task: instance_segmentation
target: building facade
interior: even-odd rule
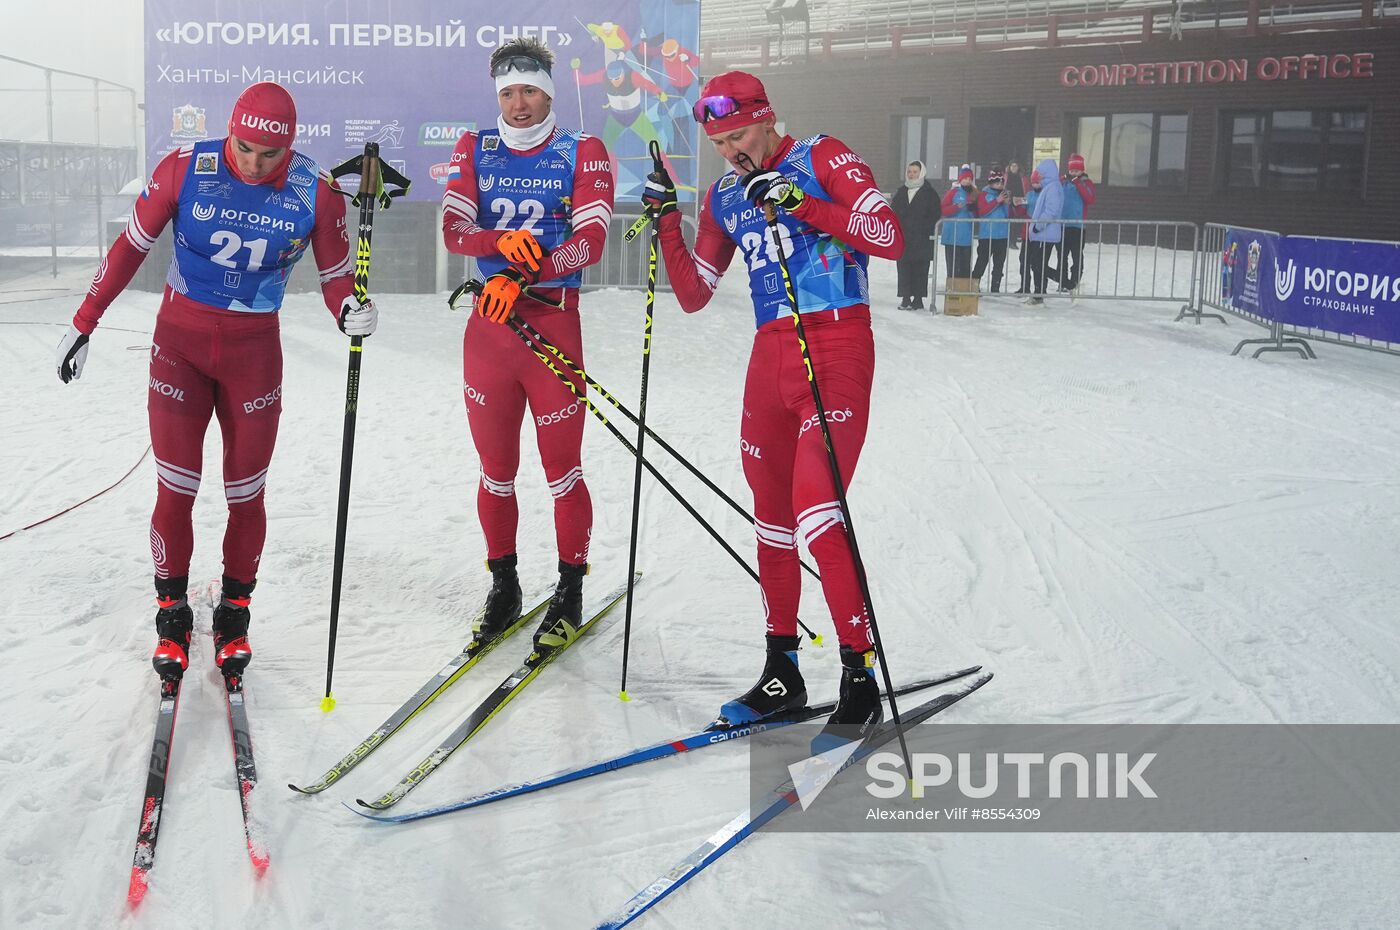
[[[787,129],[798,136],[821,130],[842,136],[871,162],[885,187],[898,185],[905,163],[919,157],[945,190],[949,171],[965,161],[984,168],[1016,158],[1028,175],[1036,139],[1059,139],[1062,163],[1071,151],[1083,153],[1100,193],[1094,217],[1229,223],[1300,234],[1400,240],[1400,178],[1390,158],[1400,147],[1400,29],[1374,27],[1245,36],[1211,32],[1170,40],[1157,34],[1139,41],[1005,50],[941,45],[901,50],[897,40],[887,54],[860,57],[814,52],[807,59],[757,68]],[[724,68],[712,60],[708,73]]]

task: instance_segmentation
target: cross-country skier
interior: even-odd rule
[[[149,367],[148,417],[159,482],[150,533],[157,597],[155,669],[163,678],[180,678],[187,666],[193,615],[185,597],[193,544],[192,509],[202,476],[203,441],[211,416],[217,417],[223,438],[223,480],[229,515],[223,546],[222,597],[212,616],[216,664],[226,676],[239,676],[253,655],[247,639],[250,601],[266,534],[264,491],[281,412],[282,358],[278,316],[290,272],[310,244],[315,254],[325,303],[348,337],[374,333],[378,315],[372,300],[361,305],[352,295],[353,267],[342,196],[314,161],[292,149],[297,124],[294,101],[282,86],[265,81],[246,88],[236,101],[225,138],[198,142],[170,152],[157,165],[122,234],[115,241],[57,350],[58,375],[65,382],[81,376],[93,332],[107,307],[128,284],[166,225],[173,223],[174,254],[155,327]]]
[[[706,306],[737,248],[746,260],[757,328],[746,380],[740,434],[743,468],[754,496],[759,570],[767,623],[767,662],[754,687],[721,709],[722,720],[735,725],[806,704],[806,688],[797,663],[797,619],[801,582],[797,540],[803,540],[819,565],[824,594],[839,636],[843,673],[834,724],[874,725],[881,715],[869,622],[792,320],[775,245],[761,205],[777,207],[779,236],[792,278],[843,479],[851,480],[866,431],[874,362],[866,267],[869,255],[898,260],[903,250],[903,232],[866,163],[841,141],[823,134],[798,141],[776,133],[774,112],[761,81],[745,72],[726,72],[707,82],[693,111],[717,151],[734,169],[711,185],[702,202],[694,254],[684,244],[674,182],[665,171],[653,173],[644,199],[657,213],[667,270],[681,307],[689,313]]]
[[[521,424],[528,401],[542,462],[554,503],[559,579],[545,617],[536,634],[536,644],[554,648],[573,639],[581,623],[583,578],[586,572],[593,510],[580,459],[586,408],[504,323],[515,312],[581,367],[584,359],[577,307],[583,268],[601,259],[613,208],[613,178],[608,152],[599,139],[558,127],[553,110],[552,51],[535,39],[519,39],[497,48],[489,60],[500,109],[496,129],[464,133],[454,150],[443,200],[443,236],[449,251],[475,257],[486,282],[464,336],[464,391],[469,427],[482,468],[476,503],[487,546],[487,566],[494,578],[476,636],[487,639],[509,628],[521,615],[521,591],[517,574],[517,504],[514,484],[519,464]]]

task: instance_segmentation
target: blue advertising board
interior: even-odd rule
[[[1289,236],[1284,239],[1272,290],[1277,302],[1276,319],[1291,326],[1315,328],[1387,342],[1400,343],[1400,244]]]
[[[1226,307],[1299,328],[1309,328],[1385,342],[1400,343],[1400,244],[1280,235],[1256,230],[1228,228],[1221,260],[1221,294]]]
[[[492,50],[518,36],[533,36],[547,43],[555,53],[553,109],[561,126],[600,136],[614,159],[618,204],[638,200],[650,165],[647,143],[656,139],[666,153],[683,200],[695,198],[699,133],[689,114],[699,91],[699,0],[580,0],[569,5],[531,0],[509,4],[415,0],[388,5],[346,0],[246,0],[237,4],[212,4],[208,14],[177,0],[146,0],[146,112],[148,169],[173,148],[224,134],[236,95],[248,84],[269,79],[288,87],[299,111],[296,148],[329,168],[363,150],[365,142],[379,142],[381,157],[415,181],[409,199],[434,201],[440,198],[452,149],[463,131],[494,126],[499,110],[488,63]]]

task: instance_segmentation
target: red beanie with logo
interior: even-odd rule
[[[722,134],[753,124],[773,114],[764,86],[757,77],[742,71],[731,71],[712,77],[704,86],[695,108],[697,117],[708,135]],[[709,115],[705,112],[707,98],[730,98],[738,108],[722,116],[715,112],[716,107],[711,105]]]
[[[1085,160],[1083,155],[1078,153],[1072,153],[1068,159],[1067,168],[1068,172],[1079,172],[1081,173],[1085,171]]]
[[[287,90],[274,82],[260,82],[250,86],[241,93],[234,107],[228,126],[230,134],[248,143],[265,146],[285,148],[292,144],[296,130],[296,113],[294,101]]]

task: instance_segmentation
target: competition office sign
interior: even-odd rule
[[[1236,58],[1158,62],[1070,65],[1060,71],[1060,85],[1069,88],[1095,87],[1238,83],[1257,81],[1367,80],[1374,76],[1374,52],[1352,52],[1348,53],[1271,56],[1256,59]]]

